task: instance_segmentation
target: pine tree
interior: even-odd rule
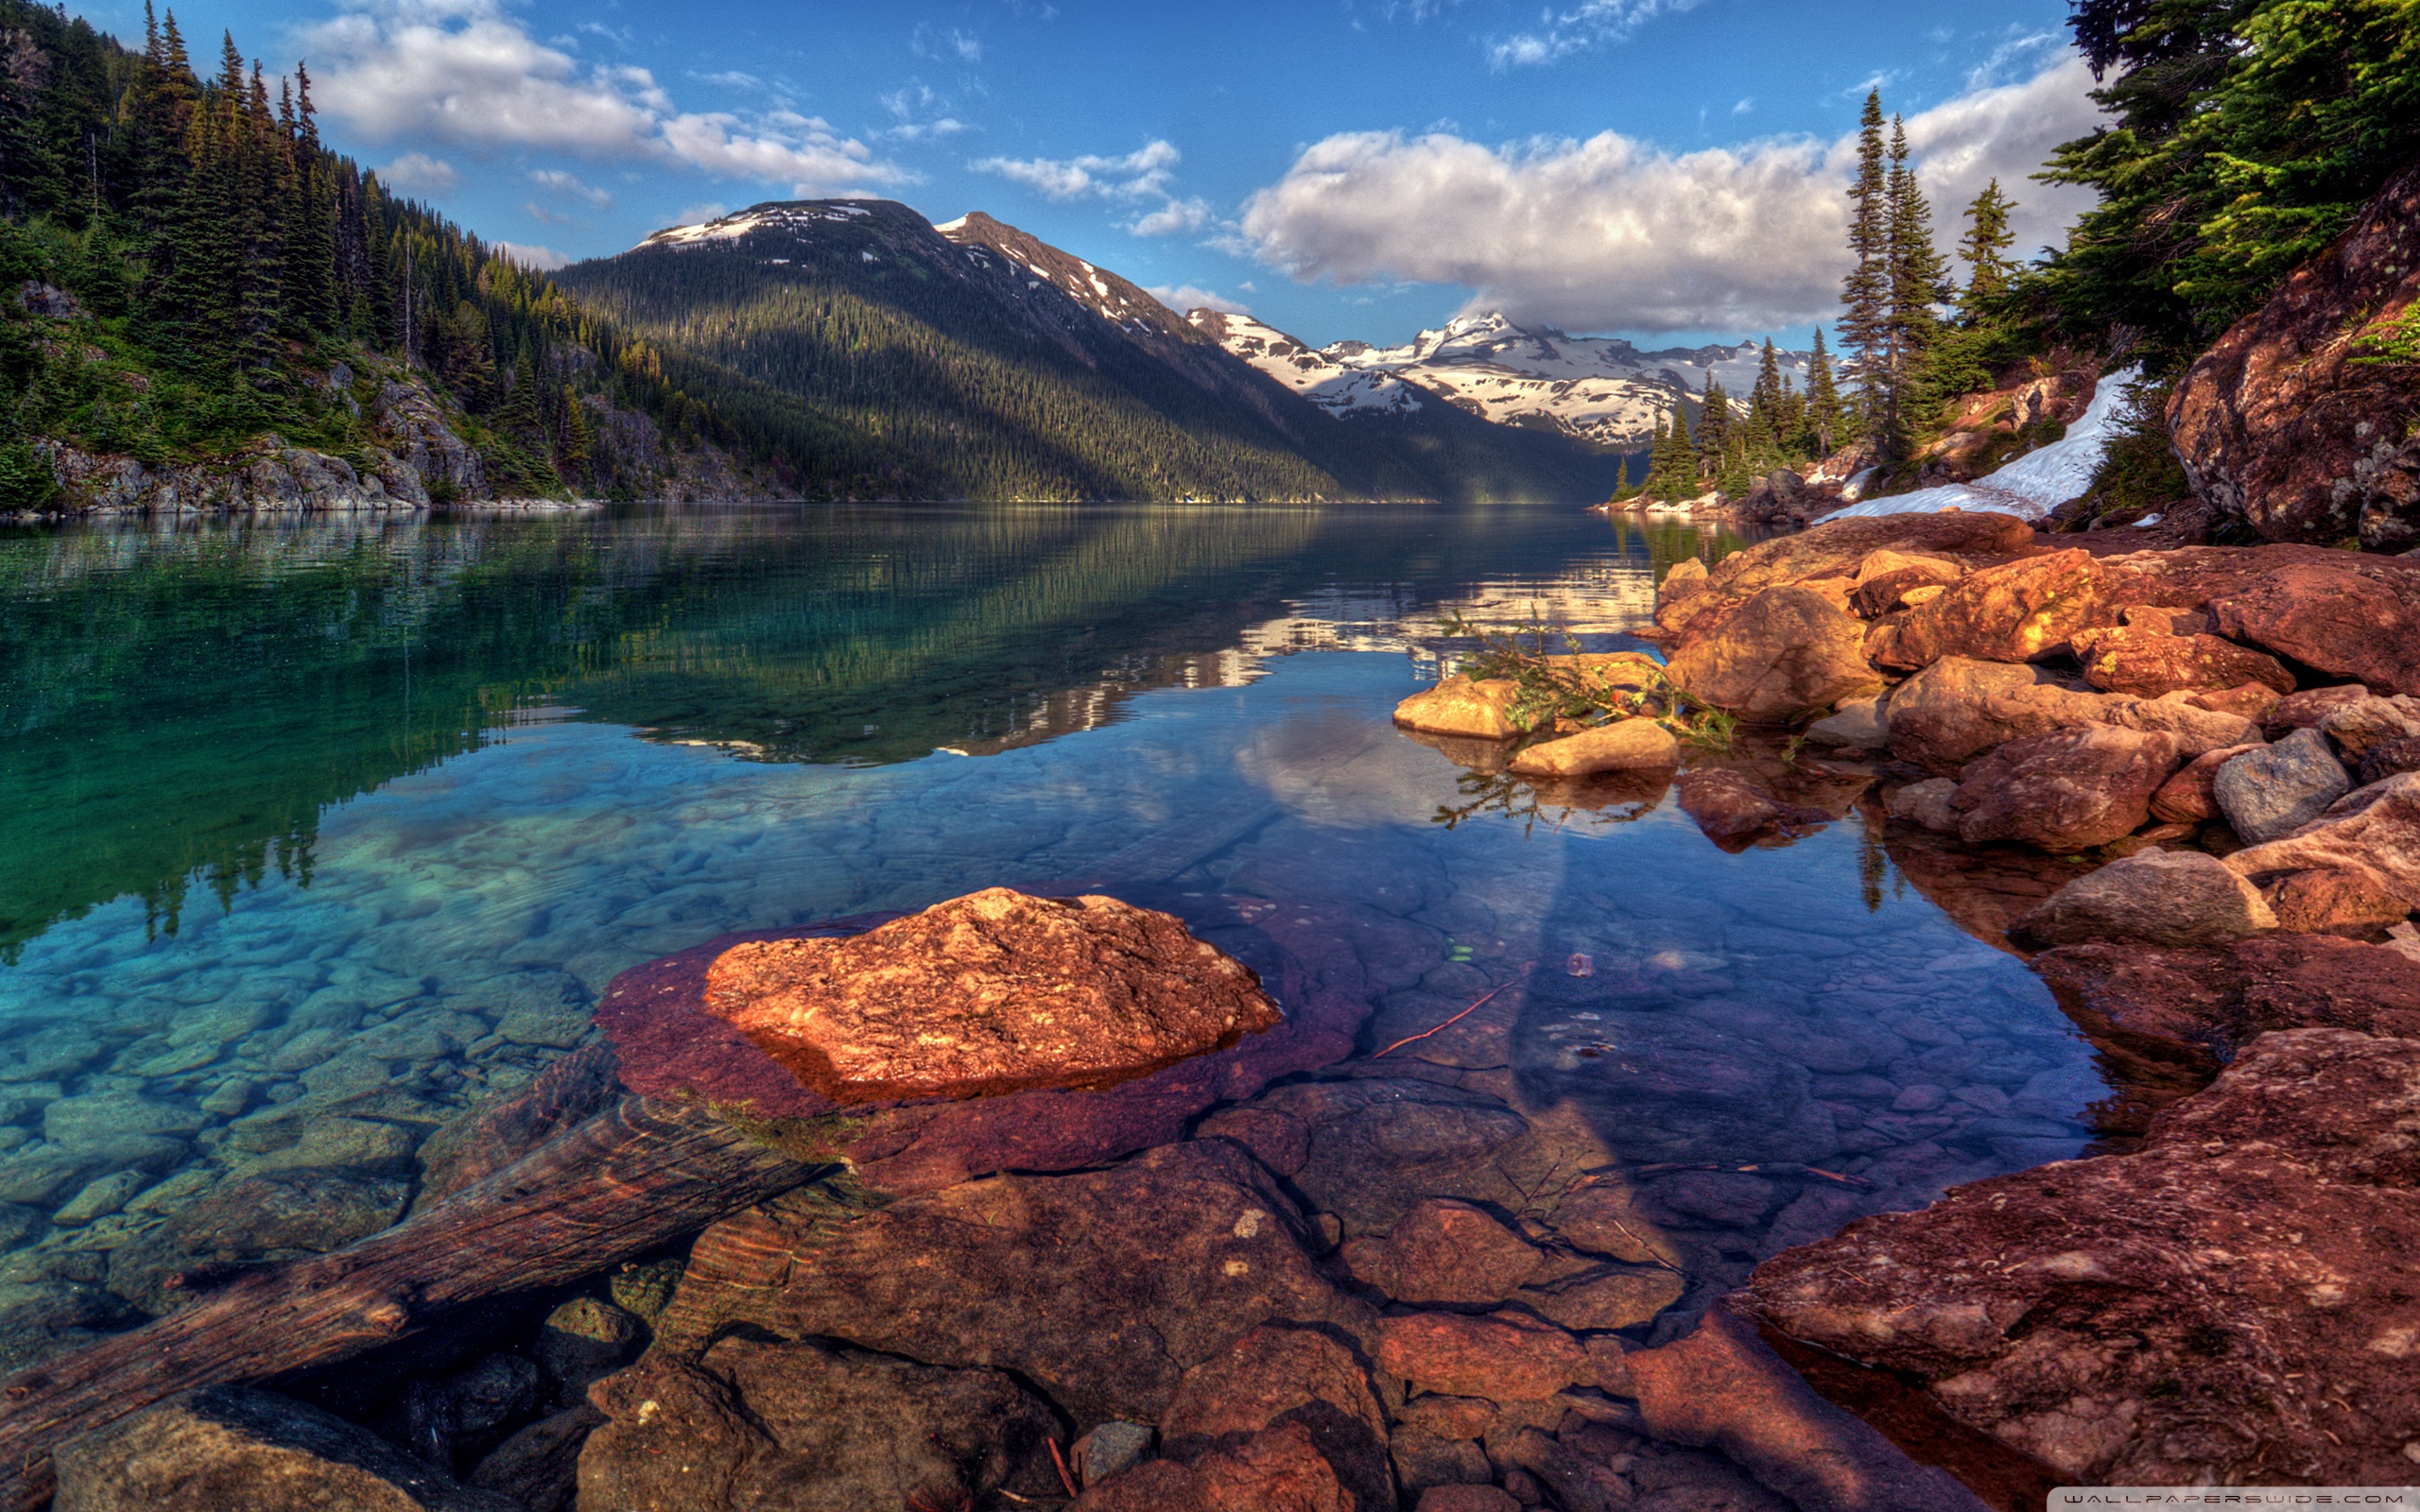
[[[1809,365],[1806,406],[1806,429],[1817,458],[1829,456],[1846,434],[1845,421],[1821,326],[1815,330]]]
[[[1950,297],[1946,266],[1932,240],[1929,208],[1911,164],[1902,121],[1893,116],[1885,189],[1888,214],[1888,295],[1887,335],[1888,368],[1881,423],[1876,430],[1882,455],[1891,458],[1901,455],[1909,438],[1910,399],[1922,377],[1923,363],[1941,328],[1935,306]]]
[[[1842,349],[1844,372],[1856,387],[1856,426],[1868,440],[1878,440],[1887,408],[1891,334],[1890,203],[1883,123],[1877,90],[1869,94],[1860,121],[1858,172],[1849,190],[1851,212],[1848,246],[1854,264],[1842,285],[1843,314],[1837,323]]]
[[[1961,303],[1962,313],[1972,320],[1983,305],[2005,293],[2015,276],[2016,265],[2005,255],[2014,238],[2008,220],[2014,204],[2001,191],[1995,177],[1967,209],[1967,230],[1959,246],[1958,255],[1969,267],[1969,279]]]
[[[1709,369],[1697,434],[1698,455],[1702,475],[1710,480],[1721,471],[1733,428],[1733,418],[1729,397]]]
[[[1780,368],[1778,353],[1773,341],[1769,337],[1763,342],[1758,373],[1752,394],[1750,408],[1752,419],[1762,422],[1770,434],[1778,435],[1785,396],[1785,382]]]

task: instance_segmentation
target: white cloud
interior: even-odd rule
[[[599,211],[611,208],[613,201],[611,194],[587,184],[570,173],[561,170],[532,170],[527,176],[530,181],[554,194],[579,200]]]
[[[1116,156],[1082,155],[1065,160],[990,158],[969,163],[971,170],[996,174],[1060,201],[1090,198],[1151,205],[1125,226],[1132,233],[1147,236],[1196,232],[1213,223],[1216,217],[1206,199],[1178,197],[1170,186],[1182,153],[1167,140],[1153,139],[1133,152]]]
[[[533,201],[525,201],[523,208],[526,214],[544,224],[555,225],[571,225],[575,217],[544,207]]]
[[[434,196],[448,194],[459,187],[462,177],[449,163],[414,150],[375,170],[382,184],[406,194]]]
[[[707,202],[685,206],[677,213],[673,225],[697,225],[717,219],[729,214],[731,207],[721,202]]]
[[[573,260],[565,254],[547,247],[494,241],[487,244],[492,250],[529,269],[544,272],[555,270],[567,266]]]
[[[1562,12],[1550,9],[1542,15],[1539,30],[1520,33],[1489,44],[1490,62],[1497,69],[1546,64],[1584,50],[1624,41],[1641,26],[1662,14],[1685,12],[1695,8],[1699,0],[1584,0],[1576,8]]]
[[[980,62],[983,54],[979,38],[954,27],[944,31],[921,22],[910,35],[910,48],[917,56],[944,60],[951,60],[969,64]]]
[[[1767,332],[1829,318],[1836,312],[1854,141],[1763,140],[1727,148],[1679,154],[1609,131],[1584,141],[1548,138],[1493,148],[1454,136],[1366,132],[1334,135],[1305,148],[1282,179],[1246,200],[1240,238],[1255,256],[1302,279],[1357,285],[1399,279],[1470,287],[1469,307],[1579,330]],[[2033,184],[2027,180],[2055,144],[2086,133],[2098,119],[2085,67],[2070,54],[2027,82],[1973,92],[1910,117],[1906,126],[1945,249],[1955,242],[1963,207],[1992,176],[2020,203],[2014,225],[2023,252],[2057,235],[2090,200],[2088,192]]]
[[[1170,286],[1153,285],[1146,291],[1171,310],[1183,314],[1197,309],[1206,308],[1232,314],[1250,314],[1249,304],[1188,284]]]
[[[1135,151],[1120,156],[1082,155],[1068,160],[988,158],[968,164],[975,171],[994,173],[1034,189],[1052,200],[1068,200],[1096,195],[1108,198],[1165,197],[1170,171],[1182,155],[1170,143],[1156,138]]]
[[[538,41],[495,0],[359,0],[358,8],[305,31],[305,51],[320,65],[318,97],[322,109],[371,139],[414,138],[452,143],[480,153],[510,146],[566,152],[594,160],[646,160],[684,164],[713,174],[785,184],[801,197],[908,181],[913,176],[817,119],[780,111],[747,121],[728,112],[683,112],[646,68],[581,64],[566,51]]]

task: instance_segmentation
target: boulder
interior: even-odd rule
[[[2237,834],[2248,843],[2256,845],[2287,835],[2317,817],[2351,788],[2350,779],[2318,729],[2298,730],[2278,742],[2245,752],[2223,765],[2213,780],[2212,796]]]
[[[2050,946],[2100,940],[2129,940],[2166,946],[2217,945],[2277,928],[2279,921],[2258,889],[2214,856],[2200,850],[2151,850],[2116,861],[2068,884],[2014,922],[2010,933]]]
[[[2164,782],[2152,798],[2149,808],[2152,816],[2166,822],[2197,824],[2218,816],[2220,810],[2213,789],[2219,769],[2228,761],[2258,747],[2247,745],[2221,747],[2194,757]]]
[[[2375,692],[2420,694],[2420,562],[2377,561],[2346,554],[2344,562],[2308,562],[2284,566],[2258,578],[2238,593],[2211,603],[2215,628],[2229,639],[2248,643],[2327,675],[2357,679]]]
[[[2079,693],[2046,682],[2031,667],[1949,656],[1928,665],[1893,691],[1885,713],[1892,754],[1940,775],[1952,775],[1976,755],[2017,738],[2098,721],[2104,708],[2103,696]]]
[[[1420,1307],[1494,1305],[1511,1297],[1540,1268],[1543,1257],[1536,1247],[1476,1205],[1448,1198],[1433,1198],[1422,1201],[1397,1220],[1384,1239],[1359,1238],[1347,1246],[1347,1258],[1357,1279],[1374,1285],[1390,1298]]]
[[[1628,718],[1568,736],[1523,747],[1506,768],[1516,775],[1547,777],[1582,777],[1608,771],[1668,768],[1679,765],[1679,746],[1674,736],[1652,719]]]
[[[2262,895],[2284,931],[2310,934],[2341,934],[2355,937],[2368,936],[2403,920],[2412,912],[2411,905],[2385,891],[2370,875],[2328,868],[2287,872],[2260,879]]]
[[[2337,708],[2372,697],[2368,689],[2360,682],[2305,690],[2288,695],[2256,716],[2264,738],[2273,742],[2298,729],[2320,726]]]
[[[1519,693],[1518,683],[1509,679],[1474,679],[1459,674],[1446,678],[1436,686],[1403,699],[1394,710],[1393,722],[1409,729],[1440,735],[1494,740],[1509,739],[1523,732],[1528,727],[1517,720],[1514,711]]]
[[[326,1412],[269,1392],[239,1387],[212,1387],[170,1398],[58,1447],[53,1455],[59,1484],[52,1505],[60,1512],[522,1512],[517,1503],[492,1493],[466,1487],[371,1433]]]
[[[2105,694],[2097,714],[2099,721],[2128,730],[2165,732],[2175,738],[2181,757],[2192,758],[2215,749],[2254,743],[2258,733],[2254,722],[2241,716],[2204,709],[2189,702],[2187,696],[2172,694],[2154,700]]]
[[[2323,816],[2290,835],[2238,850],[2226,858],[2229,867],[2245,875],[2316,868],[2350,870],[2367,876],[2388,894],[2420,910],[2420,772],[2403,774],[2355,791],[2329,807]]]
[[[1457,1396],[1479,1397],[1499,1402],[1546,1400],[1571,1384],[1595,1384],[1598,1369],[1584,1348],[1563,1330],[1520,1314],[1506,1313],[1485,1317],[1439,1313],[1416,1313],[1385,1319],[1380,1325],[1377,1361],[1379,1367],[1423,1390]]]
[[[856,1211],[819,1192],[796,1193],[721,1221],[701,1235],[647,1359],[683,1355],[740,1325],[774,1337],[833,1339],[940,1366],[986,1366],[1012,1371],[1046,1393],[1084,1429],[1108,1420],[1158,1422],[1184,1374],[1263,1321],[1323,1327],[1349,1340],[1369,1334],[1370,1310],[1340,1293],[1312,1258],[1305,1219],[1270,1176],[1236,1143],[1211,1138],[1158,1147],[1114,1167],[1064,1176],[1002,1176],[903,1197],[873,1212]]]
[[[471,1487],[505,1497],[526,1512],[574,1512],[578,1488],[578,1457],[588,1436],[606,1418],[584,1401],[532,1422],[510,1435],[481,1460],[466,1479]]]
[[[2253,681],[2228,689],[2201,692],[2189,696],[2187,701],[2195,707],[2242,717],[2257,723],[2282,699],[2277,691],[2263,684]]]
[[[2361,755],[2357,780],[2358,785],[2366,786],[2382,782],[2391,777],[2420,769],[2420,736],[2381,740],[2372,745]]]
[[[619,1367],[637,1349],[645,1333],[645,1325],[637,1316],[610,1302],[581,1296],[562,1303],[546,1316],[531,1352],[554,1387],[559,1401],[579,1401],[591,1383]]]
[[[1916,671],[1950,655],[2003,662],[2028,662],[2066,650],[2077,632],[2114,622],[2117,610],[2103,570],[2089,552],[2071,548],[1980,570],[1910,611],[1905,619],[1878,633],[1870,650],[1876,665]]]
[[[1521,1290],[1512,1299],[1530,1311],[1560,1326],[1582,1333],[1633,1329],[1651,1322],[1681,1299],[1686,1288],[1682,1272],[1664,1266],[1602,1265],[1570,1278]]]
[[[841,1103],[907,1096],[961,1097],[1035,1088],[1095,1085],[1137,1076],[1274,1025],[1283,1018],[1251,969],[1193,937],[1176,918],[1099,896],[1049,900],[991,887],[853,936],[748,941],[723,951],[707,972],[707,1009],[737,1028],[812,1090]]]
[[[608,1418],[588,1436],[579,1459],[579,1502],[621,1512],[732,1512],[773,1504],[802,1512],[850,1512],[907,1505],[964,1506],[1003,1488],[1029,1496],[1054,1491],[1058,1485],[1046,1444],[1059,1431],[1049,1408],[1003,1370],[937,1367],[838,1345],[735,1336],[718,1339],[693,1362],[659,1355],[596,1384],[591,1400]]]
[[[1205,1453],[1187,1466],[1172,1460],[1155,1460],[1083,1491],[1067,1512],[1385,1512],[1392,1500],[1374,1508],[1344,1486],[1310,1430],[1300,1423],[1291,1423],[1244,1437],[1227,1449]]]
[[[2394,177],[2330,247],[2291,273],[2262,307],[2238,321],[2187,369],[2169,404],[2169,429],[2190,483],[2221,520],[2241,520],[2269,540],[2334,545],[2353,536],[2369,551],[2400,552],[2420,543],[2420,373],[2410,364],[2362,362],[2372,335],[2391,326],[2420,299],[2420,166]]]
[[[2149,820],[2149,800],[2177,765],[2176,744],[2169,734],[2088,726],[2026,737],[2007,743],[1964,767],[1950,806],[1960,815],[1959,834],[1969,844],[2011,839],[2063,852],[2092,848],[2130,834]]]
[[[1956,512],[1914,513],[1830,521],[1801,532],[1778,536],[1724,558],[1710,571],[1710,587],[1742,598],[1763,588],[1850,573],[1875,551],[1889,550],[1912,555],[2000,558],[2021,555],[2033,547],[2032,528],[2017,517],[1995,513]]]
[[[1936,833],[1955,834],[1962,816],[1952,803],[1960,783],[1955,779],[1936,778],[1901,786],[1891,793],[1887,802],[1887,811],[1890,818],[1912,822]]]
[[[2321,720],[2318,729],[2327,736],[2347,765],[2358,765],[2374,746],[2388,740],[2420,737],[2420,699],[2406,695],[2390,697],[2370,697],[2352,701],[2333,709]]]
[[[1882,696],[1843,699],[1833,714],[1814,722],[1806,731],[1808,740],[1824,745],[1876,750],[1888,748],[1889,731]]]
[[[1672,564],[1656,587],[1656,600],[1659,607],[1703,593],[1707,587],[1708,572],[1704,562],[1699,558],[1691,556],[1680,559]]]
[[[1786,803],[1760,789],[1741,773],[1726,768],[1702,768],[1683,774],[1677,782],[1678,804],[1718,847],[1735,853],[1760,840],[1795,840],[1829,822],[1834,816],[1823,809]]]
[[[1395,1503],[1385,1418],[1364,1366],[1345,1347],[1313,1330],[1264,1326],[1248,1332],[1229,1349],[1187,1371],[1159,1424],[1164,1455],[1189,1464],[1213,1452],[1234,1452],[1253,1437],[1294,1426],[1306,1432],[1335,1478],[1362,1508],[1386,1509]]]
[[[1912,590],[1945,588],[1961,580],[1968,570],[1962,564],[1938,558],[1911,557],[1890,551],[1878,551],[1869,554],[1859,565],[1851,599],[1853,610],[1869,620],[1903,606]]]
[[[2043,952],[2032,963],[2067,1015],[2132,1077],[2150,1083],[2202,1085],[2257,1035],[2275,1030],[2310,1027],[2350,1028],[2366,1033],[2420,1038],[2420,964],[2394,951],[2332,936],[2276,934],[2215,948],[2171,949],[2131,944],[2079,944]]]
[[[2285,695],[2294,690],[2294,677],[2273,658],[2207,634],[2182,635],[2133,627],[2099,627],[2078,631],[2071,642],[2086,680],[2097,689],[2155,698],[2171,692],[2215,692],[2255,683]]]
[[[2209,1091],[2172,1105],[2154,1119],[2139,1153],[2061,1162],[1959,1187],[1923,1212],[1867,1217],[1831,1239],[1784,1253],[1756,1269],[1743,1300],[1756,1317],[1792,1338],[1918,1383],[1951,1415],[2082,1486],[2391,1485],[2408,1477],[2405,1445],[2420,1435],[2420,1382],[2411,1373],[2413,1255],[2420,1255],[2420,1165],[2409,1111],[2420,1099],[2420,1043],[2326,1028],[2272,1033],[2252,1043]]]
[[[1667,666],[1669,679],[1692,696],[1752,724],[1787,724],[1830,709],[1844,698],[1880,694],[1885,684],[1864,659],[1862,625],[1815,592],[1799,585],[1758,590],[1708,634],[1690,634]]]

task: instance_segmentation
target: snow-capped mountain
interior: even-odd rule
[[[1738,402],[1754,387],[1761,358],[1761,343],[1642,352],[1626,339],[1571,336],[1549,327],[1521,327],[1498,314],[1461,318],[1392,349],[1348,339],[1317,350],[1250,318],[1197,309],[1187,318],[1231,352],[1332,414],[1416,410],[1424,391],[1496,423],[1551,428],[1605,447],[1632,447],[1644,443],[1683,395],[1702,397],[1709,373]],[[1785,377],[1803,387],[1810,354],[1794,351],[1776,354]]]

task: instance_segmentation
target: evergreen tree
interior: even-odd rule
[[[1932,240],[1929,209],[1911,163],[1901,120],[1893,116],[1885,189],[1888,213],[1888,370],[1882,420],[1876,431],[1884,456],[1894,457],[1903,454],[1910,431],[1912,395],[1922,377],[1924,362],[1941,328],[1935,306],[1949,298],[1947,267]]]
[[[1750,410],[1752,419],[1763,422],[1769,434],[1779,435],[1786,392],[1776,347],[1769,336],[1763,343],[1757,378],[1752,392]]]
[[[1814,333],[1805,409],[1805,425],[1814,454],[1820,458],[1830,455],[1845,434],[1844,417],[1820,325]]]
[[[2005,255],[2014,240],[2008,220],[2014,204],[2001,191],[1995,177],[1967,209],[1967,231],[1959,245],[1958,254],[1969,268],[1969,279],[1961,303],[1962,311],[1971,321],[1985,304],[2004,295],[2014,282],[2017,266]]]
[[[1733,425],[1732,408],[1729,397],[1709,368],[1697,433],[1698,459],[1702,475],[1710,481],[1720,472],[1728,450]]]
[[[1878,440],[1887,411],[1892,328],[1891,211],[1883,123],[1877,90],[1869,93],[1860,120],[1858,171],[1849,190],[1851,208],[1848,246],[1853,265],[1842,284],[1843,313],[1837,323],[1842,347],[1844,371],[1854,385],[1856,426],[1868,440]]]

